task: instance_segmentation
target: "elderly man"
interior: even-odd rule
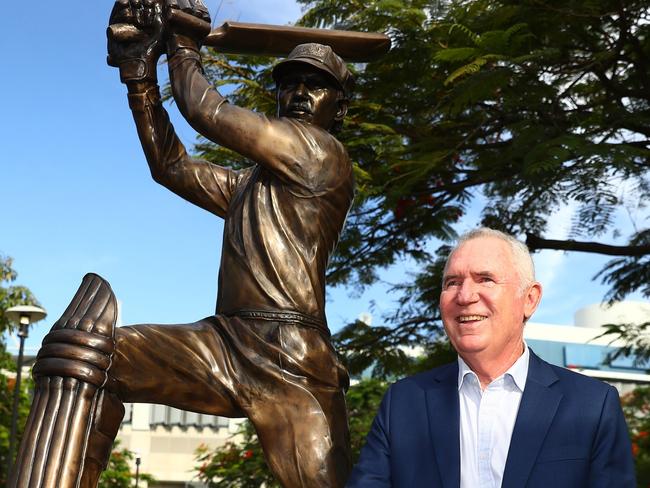
[[[523,327],[534,312],[541,298],[541,285],[535,281],[533,263],[525,245],[508,235],[491,229],[481,228],[462,236],[446,263],[440,300],[441,315],[447,335],[459,356],[456,362],[397,382],[387,391],[347,488],[415,487],[476,488],[598,488],[636,487],[631,448],[616,389],[604,383],[544,362],[529,349],[523,339]]]

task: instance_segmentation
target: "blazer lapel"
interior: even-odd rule
[[[458,374],[458,363],[452,363],[448,367],[442,368],[431,386],[426,393],[427,411],[429,419],[429,424],[435,456],[444,488],[460,488],[460,453],[459,430],[460,426],[457,378]]]
[[[502,483],[502,488],[520,488],[525,486],[545,437],[555,415],[563,394],[548,387],[559,380],[548,364],[539,359],[531,350],[528,375],[515,424],[511,440]]]

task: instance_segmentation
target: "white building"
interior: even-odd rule
[[[120,442],[120,448],[129,448],[140,460],[140,472],[150,473],[156,478],[156,482],[149,485],[149,488],[196,488],[205,486],[196,480],[196,450],[201,444],[213,449],[228,441],[237,440],[235,436],[241,419],[230,419],[188,412],[165,406],[149,404],[126,404],[126,413],[117,438]],[[143,488],[146,484],[141,482]]]
[[[650,303],[627,301],[609,307],[598,304],[591,305],[578,310],[574,316],[574,325],[570,326],[530,323],[525,326],[524,333],[525,340],[538,356],[553,364],[571,369],[607,382],[616,387],[622,395],[640,384],[650,384],[650,375],[646,374],[650,364],[644,362],[639,364],[631,357],[610,360],[609,355],[625,344],[611,336],[603,336],[606,330],[603,326],[607,324],[639,324],[650,322]]]

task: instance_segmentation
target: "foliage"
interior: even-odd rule
[[[650,485],[650,387],[639,387],[630,393],[622,397],[621,401],[632,441],[632,446],[635,462],[637,481],[637,486],[642,487],[646,487]]]
[[[9,377],[6,372],[16,372],[16,365],[7,351],[4,340],[5,334],[15,329],[15,325],[10,322],[5,315],[5,310],[13,306],[22,305],[38,305],[37,301],[28,288],[11,284],[17,279],[17,274],[13,267],[12,258],[0,256],[0,484],[4,484],[6,479],[7,459],[9,448],[10,430],[14,397],[15,377]],[[17,446],[22,434],[22,427],[25,423],[29,412],[30,398],[28,393],[31,388],[30,379],[23,376],[21,380],[21,391],[19,396]]]
[[[17,274],[13,267],[13,262],[12,258],[0,255],[0,335],[15,330],[15,324],[10,323],[5,314],[5,310],[13,306],[22,305],[34,305],[39,306],[39,304],[29,289],[24,286],[10,284],[16,280]],[[4,343],[0,343],[3,353],[4,351]],[[7,367],[3,363],[0,367]]]
[[[346,397],[346,401],[348,408],[351,447],[352,455],[352,462],[356,463],[359,457],[361,449],[365,443],[366,437],[370,429],[372,423],[388,385],[383,381],[375,379],[365,379],[350,388]]]
[[[270,488],[279,488],[280,486],[271,474],[266,464],[262,450],[253,427],[248,420],[241,424],[236,436],[242,439],[233,439],[214,451],[205,446],[201,446],[197,451],[197,461],[201,464],[196,469],[199,480],[207,484],[211,488],[250,488],[264,486]]]
[[[269,471],[252,424],[246,420],[241,426],[235,438],[213,451],[204,445],[197,450],[197,460],[200,464],[196,468],[198,479],[212,488],[257,488],[263,485],[267,488],[280,488]],[[361,381],[349,389],[346,399],[348,407],[352,456],[354,463],[358,459],[359,453],[387,386],[384,382],[373,379]]]
[[[131,466],[135,458],[135,454],[131,451],[125,448],[120,448],[120,440],[115,440],[107,469],[102,472],[97,488],[131,488],[135,482],[135,473],[131,471]],[[150,474],[139,472],[139,480],[142,482],[152,483],[156,480]]]
[[[607,337],[613,342],[619,339],[623,341],[625,345],[617,347],[613,352],[608,354],[606,360],[610,362],[620,357],[628,357],[632,358],[635,366],[648,368],[650,357],[650,337],[647,330],[650,326],[650,321],[643,323],[625,323],[603,324],[605,331],[600,337]]]
[[[606,298],[611,302],[617,301],[622,299],[630,293],[634,291],[640,291],[645,297],[650,297],[650,256],[637,257],[633,256],[627,256],[622,258],[618,258],[610,261],[604,269],[595,276],[601,277],[604,283],[610,284],[611,288]],[[630,241],[630,245],[635,246],[641,246],[650,244],[650,229],[646,229],[636,233]]]
[[[640,0],[465,0],[461,1],[399,0],[299,0],[305,9],[298,25],[387,32],[393,41],[393,50],[378,61],[350,66],[357,75],[357,91],[340,135],[354,162],[359,193],[328,273],[329,283],[363,287],[376,281],[380,270],[404,258],[414,261],[421,268],[410,284],[394,287],[400,297],[398,309],[378,328],[351,323],[337,338],[355,374],[364,369],[376,358],[380,360],[374,370],[379,377],[401,372],[405,357],[401,347],[419,345],[434,352],[441,330],[437,309],[440,263],[449,249],[443,246],[432,253],[432,242],[448,243],[454,236],[457,222],[479,195],[485,202],[481,223],[513,233],[543,235],[559,206],[570,203],[577,207],[571,238],[594,236],[605,238],[613,232],[616,209],[641,205],[648,194],[647,170],[650,153],[650,46],[647,2]],[[234,88],[230,97],[234,103],[272,114],[275,108],[269,58],[228,56],[209,50],[204,56],[207,74],[217,86]],[[623,258],[610,263],[599,276],[612,286],[610,297],[620,298],[639,287],[646,294],[649,261]],[[197,147],[200,154],[216,163],[238,167],[248,164],[233,153],[202,139]],[[646,230],[641,229],[631,243],[647,240]],[[618,191],[623,181],[630,191]]]
[[[350,66],[357,76],[357,87],[346,122],[337,137],[345,144],[354,163],[358,189],[354,207],[328,272],[328,282],[362,288],[377,281],[380,270],[406,258],[416,263],[419,270],[408,283],[395,286],[399,306],[376,327],[358,321],[344,327],[333,339],[353,375],[370,372],[374,377],[390,379],[444,362],[452,355],[449,345],[442,342],[438,302],[443,265],[460,219],[472,203],[483,202],[482,223],[517,235],[544,235],[557,209],[569,203],[576,208],[570,239],[593,237],[601,239],[618,236],[614,220],[617,209],[641,207],[649,193],[647,171],[650,155],[650,14],[645,0],[437,0],[297,0],[305,9],[298,25],[385,32],[392,38],[393,50],[378,61]],[[272,60],[258,57],[234,57],[208,50],[204,56],[207,74],[217,86],[233,88],[231,102],[270,114],[274,112],[273,84],[270,74]],[[244,447],[233,444],[215,454],[203,452],[203,479],[224,478],[223,486],[258,486],[263,478],[234,478],[235,471],[258,470],[262,457],[251,429],[244,432]],[[612,261],[596,276],[611,286],[610,299],[620,299],[636,289],[650,297],[647,278],[650,260],[626,256]],[[203,139],[196,148],[201,155],[217,163],[238,168],[249,163]],[[640,228],[630,239],[630,247],[650,244],[648,230]],[[422,354],[418,361],[407,354],[405,347],[418,347]],[[355,425],[353,431],[367,430],[365,424]]]
[[[9,453],[10,433],[15,386],[16,381],[14,377],[9,377],[0,371],[0,461],[2,464],[0,467],[0,480],[3,485],[6,481],[7,457]],[[21,390],[18,404],[17,427],[17,434],[14,455],[15,456],[18,446],[22,437],[22,431],[28,416],[31,403],[31,392],[33,388],[32,378],[21,376]]]

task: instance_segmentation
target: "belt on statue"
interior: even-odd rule
[[[290,323],[317,329],[319,332],[323,333],[329,338],[330,332],[325,322],[317,318],[299,312],[291,311],[274,311],[252,310],[240,310],[232,313],[225,313],[226,316],[237,317],[245,319],[262,320],[280,322]]]

